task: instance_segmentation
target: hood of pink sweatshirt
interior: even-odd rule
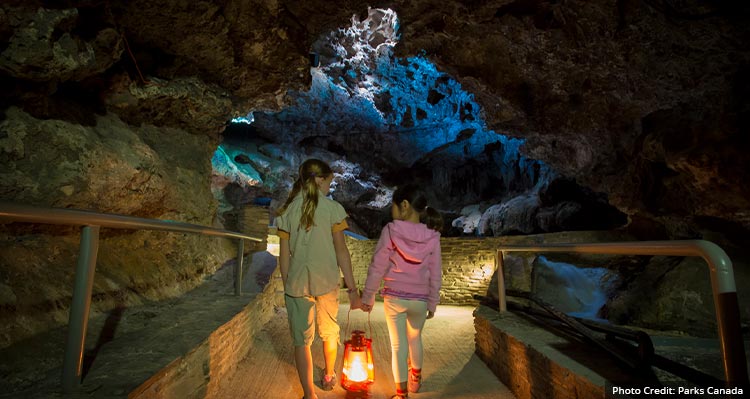
[[[399,220],[395,220],[388,225],[391,240],[396,249],[403,258],[408,262],[417,264],[422,263],[428,254],[436,248],[433,240],[439,239],[439,233],[434,230],[430,229],[425,225],[421,223],[415,223]]]

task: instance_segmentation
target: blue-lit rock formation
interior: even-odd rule
[[[566,198],[567,204],[558,204],[555,196],[546,196],[546,201],[541,200],[538,191],[557,179],[556,173],[540,161],[529,159],[521,154],[522,139],[511,138],[488,128],[482,108],[456,80],[439,70],[424,56],[396,58],[392,51],[398,40],[398,19],[392,10],[370,9],[366,20],[353,19],[351,27],[339,29],[315,42],[312,51],[318,66],[311,68],[312,83],[309,91],[289,93],[295,104],[277,113],[256,113],[250,127],[244,128],[246,141],[262,139],[285,146],[287,152],[295,153],[306,148],[323,148],[333,153],[326,161],[333,162],[338,157],[365,166],[360,177],[378,182],[368,186],[345,184],[333,197],[344,203],[354,220],[372,225],[371,235],[379,232],[381,226],[364,221],[373,215],[369,210],[360,216],[358,206],[380,189],[378,179],[364,170],[378,170],[384,178],[383,185],[393,186],[410,181],[418,181],[433,193],[433,204],[452,218],[459,217],[451,224],[459,229],[453,232],[485,235],[526,234],[574,229],[607,229],[624,224],[625,218],[612,209],[606,209],[606,199],[597,207],[585,207],[581,202],[594,203],[578,190],[578,198]],[[461,207],[480,203],[486,221],[473,229],[462,223]],[[241,142],[243,127],[232,128],[231,142]]]

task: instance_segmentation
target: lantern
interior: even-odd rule
[[[371,385],[374,381],[374,371],[372,351],[372,339],[364,337],[365,331],[353,330],[351,339],[345,342],[341,382],[341,386],[346,390],[353,393],[363,393],[366,398]]]

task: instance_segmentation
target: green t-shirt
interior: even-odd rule
[[[287,278],[284,289],[287,295],[295,297],[323,295],[339,287],[340,273],[337,263],[333,240],[332,232],[341,231],[347,227],[346,220],[347,215],[342,205],[335,201],[330,199],[319,193],[317,206],[314,217],[314,225],[307,231],[300,223],[302,204],[302,195],[297,195],[283,214],[277,217],[275,223],[282,239],[286,238],[284,233],[288,233],[289,245],[291,256]]]

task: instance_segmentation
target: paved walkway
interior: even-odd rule
[[[410,394],[410,398],[419,399],[457,398],[468,399],[515,399],[514,395],[509,391],[474,353],[473,307],[439,306],[434,318],[427,321],[423,336],[425,355],[422,390],[415,394]],[[254,348],[238,367],[234,375],[222,384],[219,398],[254,398],[299,399],[303,394],[294,366],[293,349],[286,319],[286,312],[282,308],[257,337]],[[390,346],[381,303],[376,303],[371,319],[375,368],[375,383],[371,390],[371,399],[387,399],[394,394],[390,364]],[[322,344],[317,336],[313,348],[313,360],[315,364],[315,381],[318,385],[323,367]],[[367,314],[357,310],[351,312],[349,330],[358,329],[367,330]],[[317,385],[317,394],[319,399],[345,398],[347,392],[338,386],[332,391],[324,391]],[[342,342],[351,336],[345,332],[347,320],[348,305],[342,305],[339,311],[339,320],[342,330]],[[339,357],[336,370],[340,374],[343,344],[339,350]]]

